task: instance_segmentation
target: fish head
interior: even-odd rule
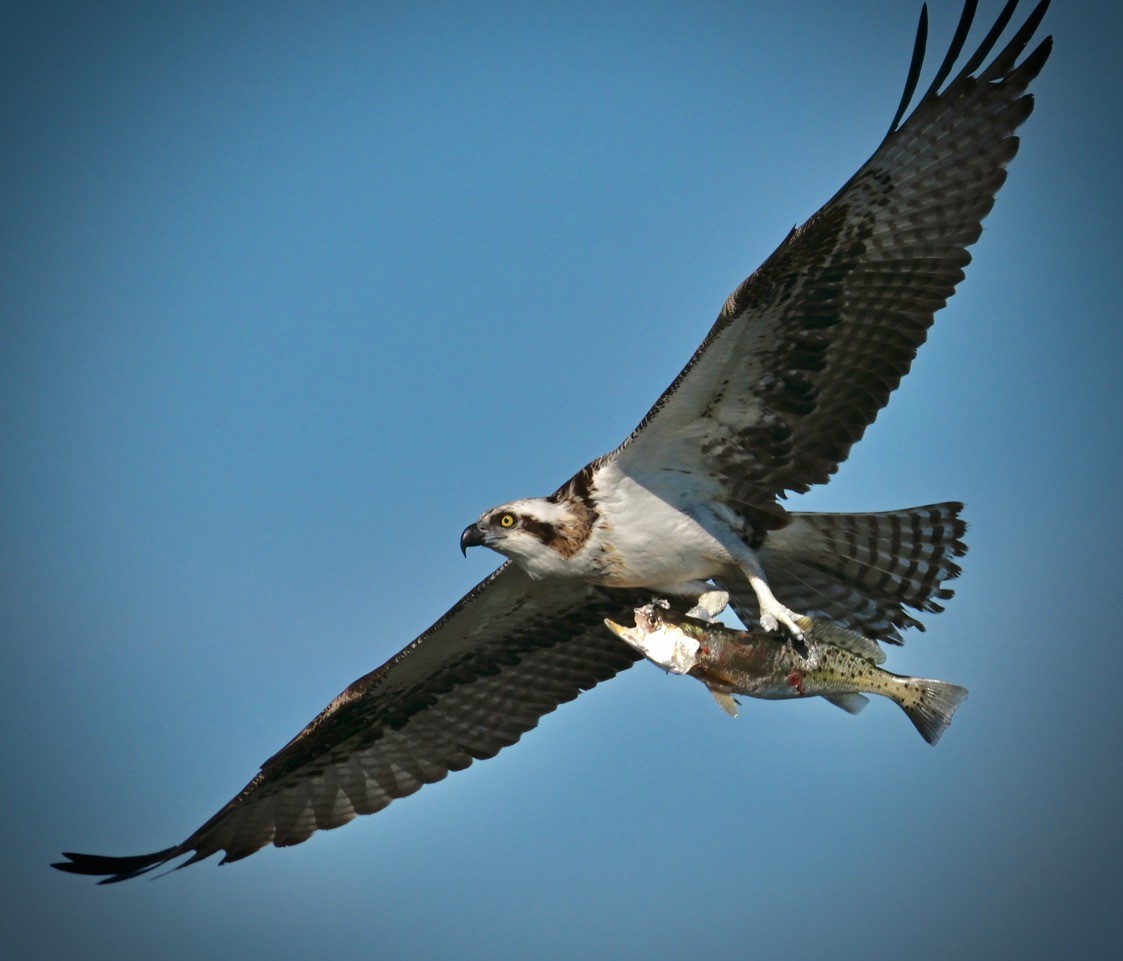
[[[678,627],[647,617],[640,608],[636,613],[636,626],[627,628],[606,618],[605,625],[617,636],[654,663],[671,673],[686,674],[697,664],[700,645],[698,641],[688,636]]]

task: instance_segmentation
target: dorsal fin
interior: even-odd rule
[[[843,649],[876,665],[884,662],[886,655],[879,645],[874,641],[833,621],[825,619],[802,618],[810,624],[810,642],[829,645]]]

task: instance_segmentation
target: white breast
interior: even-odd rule
[[[626,587],[668,588],[717,576],[731,564],[731,558],[712,532],[716,525],[729,525],[712,506],[714,492],[700,488],[691,475],[666,473],[666,477],[638,479],[622,472],[611,460],[600,467],[594,478],[597,509],[600,515],[587,547],[572,559],[575,563],[587,566],[586,576],[607,586]]]

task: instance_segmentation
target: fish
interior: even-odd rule
[[[701,681],[725,712],[736,718],[739,706],[734,693],[762,699],[785,699],[818,696],[855,715],[868,704],[866,693],[888,697],[901,708],[927,743],[936,745],[969,692],[963,687],[943,681],[893,674],[879,666],[886,658],[878,643],[832,621],[802,616],[796,619],[805,639],[797,644],[761,629],[739,631],[717,622],[677,613],[659,601],[635,609],[635,627],[626,627],[606,618],[605,624],[614,634],[669,673],[689,675]]]

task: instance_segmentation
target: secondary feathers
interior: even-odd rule
[[[868,515],[789,514],[777,499],[827,480],[874,419],[911,364],[938,310],[954,292],[1018,144],[1015,131],[1034,108],[1027,88],[1049,57],[1050,38],[1025,53],[1048,4],[1040,2],[1007,44],[991,55],[1017,4],[1012,0],[967,63],[953,76],[977,4],[968,1],[947,57],[910,114],[926,38],[925,12],[900,108],[883,142],[841,189],[734,291],[693,357],[620,448],[580,471],[551,497],[496,507],[463,533],[462,546],[507,547],[517,563],[506,563],[384,665],[350,685],[205,824],[176,846],[132,858],[67,853],[60,870],[124,881],[186,854],[188,864],[224,851],[223,862],[244,857],[268,844],[288,845],[372,811],[514,743],[546,713],[632,664],[640,656],[609,633],[603,624],[651,601],[651,583],[625,589],[596,582],[635,559],[612,557],[615,532],[604,525],[629,515],[607,488],[608,478],[625,478],[655,500],[698,522],[732,561],[718,579],[742,618],[760,620],[763,576],[784,606],[834,619],[873,638],[899,643],[899,630],[919,624],[909,610],[938,610],[964,549],[960,505],[951,503]],[[715,534],[715,518],[740,540],[732,544]],[[761,584],[732,577],[735,570],[757,577]]]

